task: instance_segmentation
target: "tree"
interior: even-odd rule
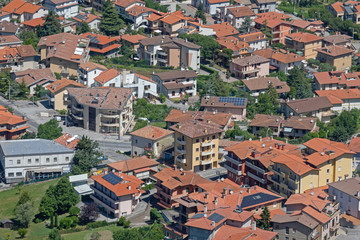
[[[120,218],[118,222],[118,224],[119,226],[123,226],[125,224],[126,220],[127,219],[123,216],[121,217]],[[151,211],[150,213],[150,219],[151,217]]]
[[[166,6],[164,5],[162,5],[155,1],[151,0],[145,0],[145,5],[146,7],[154,9],[158,11],[166,13],[167,11],[168,13],[168,10]]]
[[[266,205],[263,211],[260,216],[261,218],[261,219],[257,221],[257,223],[258,227],[264,230],[270,230],[271,226],[271,223],[270,212]]]
[[[114,36],[119,35],[119,31],[123,26],[124,28],[124,21],[119,17],[119,13],[118,12],[112,4],[113,3],[109,0],[108,0],[104,3],[103,8],[103,15],[101,20],[100,29],[100,30],[104,32],[105,35],[110,36]]]
[[[23,42],[24,45],[31,45],[35,48],[36,48],[39,41],[39,39],[35,32],[34,31],[24,30],[20,32],[19,37]]]
[[[91,29],[89,25],[85,21],[81,23],[80,32],[80,34],[87,33],[87,32],[91,32]]]
[[[150,219],[153,223],[154,222],[160,223],[162,220],[163,219],[160,213],[156,208],[152,208],[150,211]]]
[[[28,202],[31,202],[31,198],[29,192],[27,191],[23,191],[21,194],[19,199],[16,205],[17,206],[24,204]]]
[[[202,20],[203,24],[206,24],[207,23],[205,14],[203,9],[203,5],[204,4],[200,3],[195,14],[195,18],[200,18]]]
[[[86,136],[83,136],[78,143],[76,147],[76,152],[73,159],[74,166],[73,167],[73,172],[76,174],[87,172],[88,172],[94,167],[101,162],[100,158],[101,154],[98,150],[98,142],[92,140]]]
[[[53,214],[55,215],[55,221],[54,226],[57,227],[59,226],[58,219],[58,214],[57,213]]]
[[[20,139],[32,139],[36,138],[36,134],[32,132],[26,132],[25,134],[20,137]]]
[[[56,190],[55,186],[50,186],[47,190],[44,196],[42,197],[39,208],[39,217],[44,218],[42,219],[47,219],[56,213],[57,209],[57,201],[55,196],[55,192]]]
[[[54,229],[49,233],[48,240],[62,240],[60,233],[58,229]]]
[[[238,28],[239,33],[247,33],[252,31],[253,29],[252,24],[253,20],[251,20],[250,16],[246,16],[244,19],[243,23],[242,24],[239,29]]]
[[[21,238],[25,238],[26,233],[27,235],[28,230],[23,228],[19,228],[21,229],[18,229],[18,233],[20,237]]]
[[[331,65],[327,63],[320,63],[319,66],[318,72],[327,72],[336,70],[336,67]]]
[[[313,94],[310,81],[306,78],[304,66],[299,67],[295,67],[289,71],[289,75],[288,77],[287,84],[292,88],[292,92],[293,96],[291,97],[295,97],[297,99],[309,98],[313,96]]]
[[[18,222],[19,226],[27,228],[28,227],[30,222],[34,217],[34,208],[33,204],[29,201],[16,207],[15,214],[15,220]]]
[[[259,133],[260,136],[262,137],[266,137],[273,136],[273,130],[271,128],[265,127],[264,128],[263,127]]]
[[[24,98],[26,98],[29,94],[30,92],[25,82],[24,83],[24,79],[19,86],[19,89],[20,91],[18,96]]]
[[[51,120],[43,124],[40,124],[38,128],[38,132],[37,137],[40,138],[51,140],[55,139],[61,136],[62,134],[62,129],[59,125],[57,121],[55,119],[51,119]]]
[[[259,103],[255,104],[257,111],[256,109],[256,113],[267,114],[273,114],[277,113],[278,107],[279,109],[278,95],[275,88],[273,86],[271,82],[268,87],[265,92],[266,93],[259,94],[258,98],[258,102]]]
[[[78,207],[74,206],[69,209],[69,214],[72,216],[78,216],[80,212],[80,209]]]
[[[35,96],[39,98],[43,98],[45,96],[48,91],[49,90],[47,90],[41,85],[37,85],[35,88]]]
[[[184,34],[180,35],[180,38],[184,39],[188,39],[188,41],[192,42],[200,46],[201,46],[201,57],[203,57],[205,59],[211,59],[211,61],[214,57],[214,52],[216,52],[216,50],[220,49],[220,44],[216,41],[214,37],[210,36],[206,36],[198,34],[199,33],[195,33],[193,34]]]
[[[267,27],[267,20],[265,20],[262,25],[260,31],[263,32],[266,36],[269,42],[271,42],[273,38],[273,36],[269,27]]]
[[[50,11],[47,16],[46,15],[45,21],[43,26],[38,25],[36,31],[39,38],[46,36],[53,35],[61,32],[61,25],[59,19],[58,19],[56,14],[54,11]]]
[[[0,71],[0,92],[5,94],[8,93],[9,87],[9,83],[11,84],[12,81],[10,76],[10,72],[8,71]]]
[[[93,221],[97,219],[99,215],[99,211],[98,206],[94,203],[90,203],[92,204],[87,204],[81,207],[80,219],[84,222],[88,222]]]

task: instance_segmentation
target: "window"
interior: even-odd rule
[[[210,140],[210,137],[208,135],[207,140]]]
[[[273,208],[276,208],[277,207],[277,203],[275,201],[273,204]]]
[[[255,210],[257,213],[259,209],[257,206]]]
[[[215,144],[214,145],[213,143],[212,148],[215,148]]]
[[[212,139],[215,139],[217,137],[214,135],[213,134]]]
[[[214,154],[213,152],[212,157],[215,157],[215,153]]]
[[[13,165],[13,160],[9,160],[9,165]]]
[[[327,169],[327,174],[329,174],[330,170],[331,169]]]
[[[16,176],[22,176],[22,172],[16,172]]]
[[[31,164],[31,159],[28,159],[28,164]]]
[[[54,157],[53,161],[56,162],[57,162],[57,157]]]
[[[199,161],[199,157],[196,157],[196,161]]]
[[[196,152],[199,152],[199,148],[196,148]]]
[[[65,160],[68,161],[69,161],[69,157],[65,157]]]
[[[338,169],[339,173],[341,170],[341,166],[339,166]]]
[[[326,183],[329,183],[329,179],[326,179]]]
[[[14,177],[14,173],[8,173],[8,177]]]
[[[35,163],[39,163],[39,159],[37,157],[35,160]]]
[[[289,227],[286,227],[286,234],[289,234]]]
[[[50,158],[46,158],[46,163],[49,163],[50,162]]]
[[[138,143],[138,141],[139,140],[135,139],[135,143]]]
[[[294,233],[296,233],[296,228],[293,228],[292,231]]]
[[[199,141],[198,137],[196,140],[196,143],[200,142]]]
[[[189,188],[186,188],[186,192],[189,193]]]
[[[313,183],[311,181],[309,185],[311,189],[312,187],[313,189]]]
[[[17,160],[17,164],[21,164],[21,160]]]

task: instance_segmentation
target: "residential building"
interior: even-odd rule
[[[255,55],[261,56],[263,57],[271,60],[270,63],[270,70],[273,71],[282,71],[287,74],[289,74],[290,70],[296,67],[294,66],[299,67],[305,62],[305,58],[297,54],[292,53],[279,50],[275,50],[271,48],[265,48],[267,49],[257,50],[252,53]]]
[[[260,31],[252,31],[254,32],[246,33],[238,35],[239,40],[243,42],[248,43],[250,48],[254,50],[258,50],[267,48],[269,46],[267,38],[265,34],[264,34]]]
[[[233,59],[230,65],[230,72],[234,74],[237,78],[243,79],[252,78],[263,77],[269,75],[270,60],[257,55],[248,56],[248,57]]]
[[[323,24],[324,24],[322,21],[318,20],[312,21],[308,21],[301,19],[293,19],[291,22],[292,28],[292,32],[302,32],[305,30],[312,32],[318,36],[320,36],[324,35],[325,30]]]
[[[228,6],[230,5],[230,1],[228,0],[207,0],[203,1],[197,0],[192,0],[191,3],[192,6],[197,8],[201,4],[202,4],[204,12],[205,12],[211,15],[216,15],[216,9],[220,8],[221,7]]]
[[[146,156],[140,156],[142,157],[137,157],[119,161],[107,164],[109,172],[111,171],[115,173],[123,173],[132,176],[134,176],[143,181],[148,183],[156,181],[156,179],[152,176],[158,172],[158,168],[159,162]]]
[[[0,13],[0,22],[5,21],[10,22],[11,20],[11,14],[8,12],[2,10]]]
[[[348,1],[346,2],[336,2],[332,4],[327,6],[327,8],[332,15],[336,18],[339,18],[344,21],[349,20],[356,24],[360,24],[360,18],[359,3],[355,1]]]
[[[125,46],[131,47],[134,52],[137,53],[140,44],[140,40],[145,39],[148,37],[139,34],[133,35],[127,34],[125,34],[121,36],[121,43],[127,45]]]
[[[169,130],[149,125],[137,130],[130,133],[131,137],[131,154],[134,156],[140,156],[148,153],[157,158],[160,158],[163,152],[168,149],[174,147],[174,132]]]
[[[360,202],[360,178],[358,177],[354,177],[352,178],[346,179],[328,184],[328,190],[329,194],[335,196],[336,201],[339,202],[341,211],[345,213],[358,219],[360,219],[360,212],[359,208]]]
[[[61,33],[52,35],[43,37],[39,40],[38,47],[40,49],[41,59],[45,64],[48,67],[55,73],[60,73],[64,76],[69,76],[73,75],[76,76],[79,65],[88,61],[89,59],[89,39],[79,36],[68,33]]]
[[[259,13],[275,12],[276,10],[277,4],[276,0],[252,0],[251,2],[255,4],[258,12]]]
[[[91,56],[95,56],[98,55],[109,58],[118,56],[119,48],[122,46],[118,43],[120,42],[120,38],[118,37],[111,37],[99,34],[93,33],[85,33],[79,36],[89,39],[90,43],[89,42],[90,54]]]
[[[140,40],[139,52],[138,53],[140,59],[145,59],[146,63],[152,66],[156,65],[165,66],[172,66],[175,68],[188,68],[190,67],[194,70],[198,72],[200,68],[200,49],[201,47],[195,44],[179,38],[171,39],[169,36],[166,35],[162,36],[158,36]]]
[[[216,12],[216,16],[217,18],[230,23],[233,27],[238,28],[242,25],[246,17],[251,17],[249,18],[253,21],[254,20],[256,16],[255,14],[249,7],[245,6],[229,5],[231,6],[222,7],[217,9]],[[252,26],[256,25],[252,22]]]
[[[247,98],[227,97],[206,96],[202,98],[201,103],[201,107],[203,107],[205,112],[206,111],[215,113],[219,112],[220,113],[231,113],[233,119],[239,121],[245,119],[246,115]]]
[[[287,84],[287,83],[282,81],[276,77],[260,77],[258,78],[242,80],[245,86],[245,90],[249,92],[251,96],[257,97],[261,94],[265,92],[271,84],[275,89],[279,96],[281,96],[285,94],[286,93],[290,92],[290,88]]]
[[[239,31],[233,26],[228,22],[221,22],[223,23],[219,23],[210,25],[206,25],[206,28],[211,29],[212,29],[216,38],[220,38],[230,36],[237,36],[239,33]]]
[[[345,110],[349,111],[352,109],[359,109],[360,107],[360,90],[357,88],[353,89],[347,89],[325,90],[318,90],[317,89],[316,94],[321,97],[328,97],[330,101],[333,105],[332,107],[332,111],[338,112],[340,113]]]
[[[38,55],[34,49],[32,45],[22,45],[18,46],[11,47],[7,46],[3,47],[0,50],[0,68],[5,69],[3,68],[10,69],[10,71],[22,71],[28,69],[37,69],[38,67],[37,60],[36,58]]]
[[[320,72],[314,73],[313,82],[314,80],[314,85],[313,85],[315,90],[328,90],[345,89],[360,88],[360,72],[350,72],[336,71],[333,71],[329,72]]]
[[[318,49],[322,47],[322,42],[323,38],[313,34],[305,32],[295,32],[297,33],[288,34],[286,37],[285,43],[287,47],[296,50],[296,52],[307,59],[314,59],[316,58],[318,53],[317,50]]]
[[[101,74],[103,72],[109,70],[103,65],[91,62],[86,62],[81,64],[80,63],[78,70],[78,81],[82,84],[88,87],[94,87],[95,85],[95,78]]]
[[[13,72],[11,73],[11,77],[13,81],[15,81],[20,84],[24,82],[29,89],[30,90],[29,94],[35,94],[35,89],[37,86],[41,86],[45,87],[50,84],[56,81],[56,77],[52,71],[51,70],[51,69],[46,68],[44,69],[28,69],[23,71]]]
[[[168,115],[165,119],[166,125],[167,123],[167,128],[170,128],[170,126],[174,125],[183,121],[194,120],[204,121],[208,121],[208,120],[216,124],[220,125],[221,129],[225,131],[232,128],[233,124],[232,120],[234,119],[231,113],[214,112],[204,111],[183,111],[175,109],[172,109]]]
[[[44,6],[50,10],[54,11],[57,15],[62,16],[67,19],[75,16],[78,14],[79,10],[78,2],[75,0],[45,0],[44,2]]]
[[[216,39],[216,40],[220,45],[222,50],[225,49],[231,49],[233,52],[233,58],[240,57],[250,56],[253,50],[250,48],[248,43],[240,41],[239,39],[233,36],[227,36],[229,37],[225,37]]]
[[[158,14],[160,13],[153,13],[151,17],[150,15],[148,18],[150,25],[154,31],[159,30],[163,34],[169,35],[172,37],[178,36],[178,30],[183,27],[187,26],[187,22],[192,20],[195,21],[195,19],[190,17],[186,17],[181,9],[177,11],[173,12],[159,16]]]
[[[59,137],[53,141],[56,142],[70,149],[75,150],[77,145],[80,140],[78,135],[71,136],[70,134],[66,133],[65,133]]]
[[[4,20],[0,22],[0,32],[1,36],[16,35],[18,35],[20,27],[20,24],[19,24],[15,22],[11,22],[6,20]]]
[[[151,8],[145,7],[145,2],[133,0],[129,1],[116,1],[115,4],[116,9],[117,9],[122,17],[132,22],[132,27],[134,30],[138,30],[140,28],[147,28],[148,23],[147,19],[153,12],[157,12],[157,11]]]
[[[132,95],[133,89],[125,88],[118,88],[113,87],[109,88],[88,88],[84,89],[76,88],[68,88],[69,113],[73,120],[79,127],[96,132],[114,134],[121,136],[127,132],[134,119],[132,107],[133,99]]]
[[[353,47],[351,42],[352,38],[351,36],[345,35],[338,33],[334,34],[336,35],[330,35],[323,38],[323,47],[334,45],[339,46],[341,46],[352,49]]]
[[[198,184],[209,182],[209,180],[203,178],[199,175],[190,171],[186,171],[182,169],[165,167],[160,171],[153,176],[156,180],[155,188],[157,191],[154,196],[158,200],[157,203],[159,206],[165,208],[165,209],[179,206],[179,204],[176,200],[191,193],[195,192],[199,192]]]
[[[11,113],[4,107],[0,105],[0,140],[15,140],[19,138],[24,134],[26,133],[26,129],[28,129],[27,122],[28,120],[23,117],[18,116]]]
[[[353,168],[355,168],[355,173],[356,171],[357,173],[360,168],[360,137],[354,136],[353,136],[349,143],[349,147],[352,152],[354,152],[354,164]]]
[[[0,36],[0,47],[7,46],[12,47],[17,46],[21,46],[23,42],[15,35],[7,35],[5,36]]]
[[[152,78],[157,84],[157,92],[163,94],[169,98],[184,98],[187,94],[189,97],[196,96],[196,85],[197,73],[192,70],[177,70],[173,71],[156,73],[153,73]]]
[[[21,22],[27,21],[32,19],[46,16],[48,14],[48,10],[40,5],[36,5],[22,0],[13,0],[10,2],[0,10],[11,14],[11,19],[16,19]],[[11,21],[9,20],[5,18],[6,20]]]
[[[328,122],[334,114],[331,110],[333,105],[328,97],[316,97],[312,98],[309,98],[293,100],[286,100],[281,103],[281,112],[284,113],[285,117],[288,118],[291,116],[304,116],[315,117],[324,122]]]
[[[272,44],[276,43],[280,43],[285,44],[285,40],[287,35],[291,34],[291,23],[287,21],[291,18],[287,15],[283,13],[273,12],[267,12],[265,13],[261,13],[257,14],[257,18],[255,18],[255,27],[261,30],[261,26],[265,26],[269,28],[273,37],[271,41]]]
[[[184,121],[170,127],[170,129],[174,131],[174,140],[175,138],[174,153],[175,163],[181,168],[187,170],[197,172],[220,167],[219,166],[219,157],[218,153],[219,147],[218,142],[222,132],[221,126],[210,121],[187,120],[189,121]]]
[[[134,176],[130,176],[122,173],[115,173],[112,172],[108,173],[97,175],[91,177],[95,183],[90,186],[94,190],[94,194],[90,196],[97,205],[105,210],[110,218],[114,218],[118,219],[123,216],[131,214],[140,201],[141,194],[145,192],[141,187],[143,181]]]
[[[46,87],[49,91],[49,94],[47,95],[48,101],[49,106],[53,107],[54,110],[66,110],[67,108],[66,104],[67,100],[68,94],[67,88],[72,87],[84,88],[86,87],[82,84],[72,80],[67,79],[63,78],[65,79],[58,80],[46,86]]]
[[[51,140],[39,139],[24,139],[22,140],[18,140],[0,141],[0,146],[1,166],[2,176],[6,183],[16,183],[33,180],[40,180],[62,175],[70,172],[71,162],[74,155],[74,151]]]
[[[319,49],[317,49],[318,53],[317,59],[321,62],[326,63],[330,65],[335,67],[337,71],[349,70],[352,64],[352,58],[353,50],[340,46],[332,45],[334,46],[329,46]]]
[[[39,18],[34,18],[30,20],[23,22],[22,23],[22,28],[27,30],[36,32],[37,28],[36,30],[37,26],[43,27],[42,26],[44,25],[46,17],[41,17]],[[64,17],[60,16],[58,17],[57,18],[61,25],[61,26],[64,30],[64,32],[68,32],[68,26],[70,25],[68,21],[66,21]],[[72,32],[75,32],[76,29],[72,29],[75,30]]]
[[[73,17],[71,18],[76,21],[76,24],[78,28],[81,28],[82,24],[85,23],[89,26],[91,30],[99,31],[100,30],[99,26],[100,27],[101,18],[96,15],[90,13],[84,12],[86,13],[79,13]]]

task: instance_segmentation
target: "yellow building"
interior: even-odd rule
[[[303,32],[298,32],[287,35],[285,43],[286,43],[287,47],[291,48],[296,50],[296,52],[301,52],[303,56],[307,59],[312,59],[316,58],[318,53],[316,50],[322,47],[322,37],[317,36],[314,34],[307,33]]]
[[[328,46],[317,50],[318,52],[317,58],[320,62],[327,63],[332,66],[335,66],[337,71],[343,71],[351,68],[352,62],[352,58],[353,50],[351,50],[342,46],[332,45],[334,46]]]
[[[175,146],[174,147],[175,156],[174,154],[176,166],[177,165],[185,170],[194,171],[199,171],[211,169],[219,167],[219,158],[218,154],[219,146],[219,139],[223,131],[219,125],[215,124],[208,120],[188,120],[169,127],[174,131]]]

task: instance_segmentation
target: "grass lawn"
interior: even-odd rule
[[[154,126],[162,128],[166,128],[166,122],[152,122],[150,123],[153,127]]]
[[[112,232],[117,230],[120,229],[121,229],[121,227],[114,225],[109,225],[111,226],[107,226],[90,230],[85,230],[85,231],[62,235],[62,236],[64,239],[65,240],[86,240],[90,239],[91,234],[95,232],[97,232],[101,234],[100,240],[112,240]]]

